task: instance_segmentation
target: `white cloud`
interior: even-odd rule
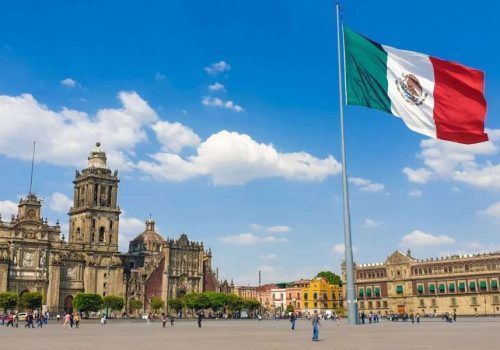
[[[268,236],[262,237],[255,235],[251,233],[240,233],[242,234],[230,235],[216,238],[220,241],[228,244],[241,245],[253,245],[261,243],[265,244],[272,243],[283,243],[288,241],[284,238],[279,238],[272,236]]]
[[[211,91],[223,91],[225,89],[224,85],[221,84],[217,82],[215,82],[215,83],[208,86],[208,89]]]
[[[166,76],[160,73],[161,72],[156,72],[154,78],[154,79],[158,81],[158,80],[162,80],[166,79]]]
[[[197,147],[200,143],[200,138],[192,129],[177,122],[173,123],[166,121],[159,121],[152,125],[152,128],[156,135],[157,140],[162,144],[162,149],[165,151],[171,151],[178,154],[184,147]]]
[[[417,169],[405,167],[402,171],[407,175],[409,182],[426,183],[431,179],[450,180],[467,184],[477,187],[487,189],[500,189],[500,164],[490,158],[480,163],[479,157],[490,157],[498,155],[500,140],[500,129],[488,130],[490,141],[471,145],[465,145],[434,139],[427,139],[420,142],[421,151],[417,157],[421,159],[424,166]]]
[[[62,85],[68,88],[73,88],[79,86],[79,83],[77,81],[70,78],[66,78],[60,81],[61,85]]]
[[[408,192],[408,195],[414,197],[421,197],[423,194],[424,193],[420,190],[412,190]]]
[[[124,252],[128,251],[128,246],[130,241],[145,230],[145,221],[141,220],[134,217],[128,217],[124,211],[120,217],[119,226],[119,235],[118,242],[120,251]]]
[[[384,185],[379,183],[375,183],[367,179],[356,177],[351,177],[350,179],[349,177],[349,182],[358,187],[360,191],[367,192],[378,193],[384,191],[385,186]]]
[[[498,218],[500,218],[500,201],[493,204],[484,210],[479,212],[481,214],[482,214]]]
[[[3,200],[5,201],[0,201],[0,213],[2,217],[2,221],[10,221],[12,215],[17,215],[18,211],[18,208],[16,203],[9,200]]]
[[[402,239],[400,245],[406,247],[424,247],[437,246],[456,243],[454,238],[444,235],[434,235],[417,230],[413,230],[410,234],[405,235]]]
[[[339,244],[334,244],[332,248],[333,253],[340,255],[344,255],[345,253],[345,244],[343,243],[337,243]],[[352,246],[353,253],[357,251],[357,247],[356,246]]]
[[[382,221],[376,221],[369,218],[366,218],[363,225],[363,228],[372,228],[380,226],[382,223]]]
[[[262,260],[273,260],[277,259],[277,255],[273,253],[268,254],[260,255],[259,254],[259,258]]]
[[[225,108],[236,112],[241,112],[245,110],[241,107],[241,106],[234,103],[233,101],[229,100],[226,101],[221,99],[217,97],[206,96],[202,98],[202,103],[204,106],[213,107]]]
[[[153,162],[140,161],[137,167],[157,180],[182,181],[203,175],[210,175],[214,185],[241,185],[253,180],[261,178],[282,177],[289,180],[302,181],[323,181],[326,177],[340,173],[341,165],[331,156],[324,159],[318,159],[305,152],[289,153],[280,153],[273,146],[255,142],[250,136],[223,130],[211,136],[197,148],[197,154],[186,159],[172,153],[158,153],[152,156]]]
[[[266,231],[270,233],[284,233],[292,231],[290,230],[292,229],[288,226],[282,225],[276,225],[278,226],[273,226],[266,228]]]
[[[204,68],[207,74],[214,75],[220,73],[229,71],[231,68],[231,66],[227,63],[226,62],[221,60],[221,61],[214,63],[213,63],[209,66]]]
[[[63,109],[57,112],[40,103],[31,94],[24,94],[13,97],[4,95],[0,97],[0,153],[7,156],[27,160],[31,159],[31,147],[33,140],[37,140],[37,160],[59,165],[70,165],[80,167],[86,164],[86,159],[89,151],[98,139],[102,143],[107,152],[110,165],[125,170],[132,166],[125,153],[134,149],[135,145],[146,140],[147,136],[144,127],[157,120],[157,114],[136,92],[119,92],[118,98],[123,107],[119,108],[99,109],[94,117],[90,117],[87,113],[68,109]]]
[[[58,192],[54,192],[51,197],[50,202],[50,208],[56,212],[67,213],[72,205],[73,205],[73,202],[69,197],[62,193]]]

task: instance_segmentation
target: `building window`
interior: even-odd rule
[[[315,300],[314,305],[315,309],[316,308],[318,304]]]
[[[327,293],[323,293],[323,300],[326,301],[328,300]]]
[[[360,304],[360,308],[363,309],[365,308],[365,304],[364,301],[361,301]]]
[[[396,285],[396,293],[399,294],[403,294],[403,287],[402,285],[398,285],[397,287]]]
[[[451,298],[451,306],[457,306],[457,301],[455,297]]]
[[[439,292],[441,293],[445,293],[446,289],[446,288],[445,284],[441,283],[440,285],[439,283]]]
[[[420,307],[424,308],[425,306],[425,300],[424,299],[420,299],[419,301],[420,305]]]
[[[476,286],[475,281],[470,281],[469,284],[469,289],[470,291],[474,291],[476,290]]]
[[[364,290],[363,288],[359,288],[358,291],[358,296],[360,297],[364,297]]]
[[[96,220],[94,219],[92,219],[92,228],[95,229],[96,227]]]
[[[455,284],[453,283],[449,283],[448,288],[448,289],[450,293],[454,293],[455,291]]]
[[[459,291],[463,293],[464,291],[465,293],[465,284],[464,282],[460,282],[458,287]]]
[[[493,298],[493,304],[499,304],[499,299],[500,299],[498,295],[494,295]]]
[[[473,305],[477,305],[477,298],[478,297],[474,296],[472,297],[471,298],[471,304]]]
[[[436,307],[437,305],[436,299],[434,297],[432,300],[431,298],[431,303],[432,307]]]
[[[332,300],[336,300],[335,295],[336,294],[332,293]]]
[[[376,301],[376,307],[379,308],[381,307],[381,305],[380,301]]]
[[[308,294],[306,291],[304,294],[304,299],[307,300],[308,298]]]
[[[113,228],[113,222],[114,221],[110,220],[109,225],[109,229],[112,230]]]
[[[420,283],[417,287],[417,290],[418,294],[423,294],[424,290],[424,286],[421,284]]]
[[[104,242],[104,239],[105,229],[102,225],[99,230],[99,242]]]
[[[315,291],[313,294],[313,299],[316,300],[317,300],[317,294]]]
[[[486,281],[480,281],[480,285],[479,283],[481,291],[486,291],[487,289],[487,285]]]
[[[380,288],[376,287],[375,290],[375,295],[376,297],[380,297],[381,293]]]
[[[497,290],[498,288],[498,281],[496,280],[492,280],[491,283],[491,287],[493,290]]]
[[[372,301],[369,301],[368,304],[368,308],[371,309],[373,308],[373,304]]]
[[[386,308],[388,307],[388,305],[387,301],[383,301],[383,307]]]

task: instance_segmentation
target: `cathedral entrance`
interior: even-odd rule
[[[64,312],[67,313],[73,313],[73,307],[72,303],[73,301],[73,296],[69,295],[65,298],[64,303]]]

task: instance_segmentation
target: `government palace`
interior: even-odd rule
[[[444,313],[463,315],[493,315],[500,314],[500,294],[499,289],[500,267],[500,253],[454,255],[446,257],[423,259],[417,259],[411,256],[410,250],[406,254],[396,251],[383,262],[355,265],[355,289],[359,311],[367,313],[373,312],[383,314],[419,313],[421,315],[440,315]],[[343,280],[345,280],[345,263],[342,267]]]
[[[155,221],[151,218],[146,221],[145,230],[130,242],[129,251],[123,255],[118,249],[119,220],[121,211],[118,202],[118,171],[112,172],[106,165],[106,155],[97,142],[95,149],[90,152],[87,167],[75,173],[73,204],[69,211],[69,236],[67,242],[61,232],[59,221],[52,227],[42,216],[42,202],[34,193],[30,193],[19,201],[18,213],[6,221],[0,217],[0,292],[11,291],[21,294],[27,291],[42,293],[45,308],[50,312],[71,311],[73,297],[80,292],[97,293],[101,295],[116,295],[125,297],[126,305],[133,299],[142,301],[145,310],[149,310],[149,303],[152,296],[158,296],[166,302],[170,299],[180,297],[191,292],[214,291],[226,291],[231,288],[227,281],[219,282],[211,266],[212,252],[204,248],[203,243],[190,241],[184,233],[177,239],[164,239],[155,229]]]

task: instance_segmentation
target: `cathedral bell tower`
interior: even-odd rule
[[[113,174],[106,164],[107,158],[98,141],[95,148],[90,153],[88,159],[88,166],[80,172],[76,171],[74,183],[74,202],[72,207],[69,212],[70,219],[69,220],[69,239],[70,243],[76,243],[85,244],[87,249],[95,249],[99,250],[104,248],[108,251],[118,251],[118,232],[120,209],[117,205],[118,175],[116,170]]]

